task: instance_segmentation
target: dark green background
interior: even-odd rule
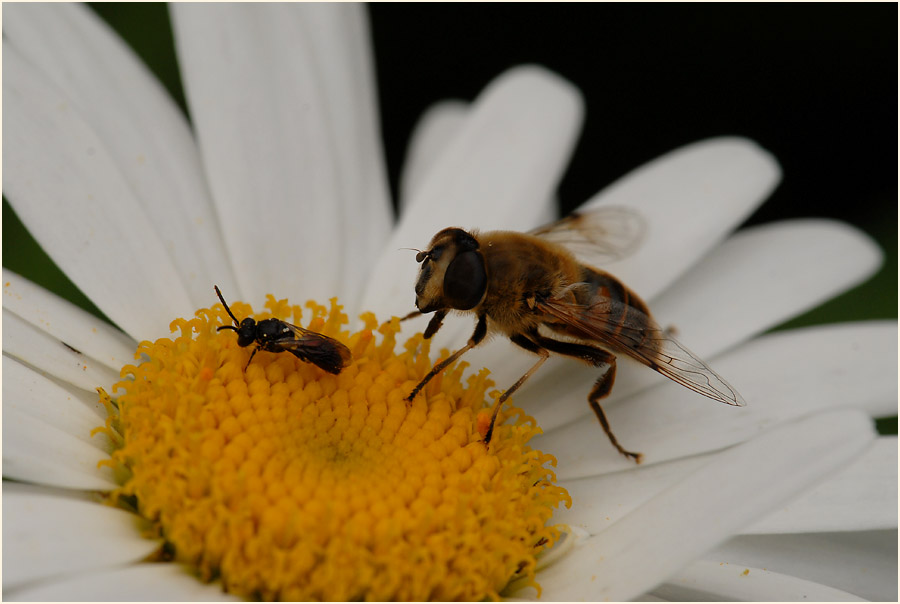
[[[419,115],[431,102],[450,97],[472,99],[491,78],[516,63],[540,63],[563,75],[583,91],[588,109],[582,137],[559,191],[561,209],[566,212],[629,170],[673,148],[705,137],[736,134],[752,138],[774,153],[784,168],[784,181],[769,200],[746,224],[756,224],[790,217],[823,216],[851,222],[877,240],[886,254],[885,265],[871,281],[786,324],[790,327],[828,322],[897,317],[897,6],[893,4],[674,4],[556,5],[534,4],[369,4],[375,50],[384,141],[391,185],[395,191],[408,137]],[[93,8],[123,36],[186,110],[165,4],[93,4]],[[100,313],[56,268],[29,236],[4,200],[3,211],[3,264],[96,313]],[[896,419],[880,427],[896,433]]]

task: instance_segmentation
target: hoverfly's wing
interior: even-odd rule
[[[289,352],[304,361],[309,362],[332,374],[339,374],[341,370],[349,365],[352,359],[351,351],[343,343],[324,335],[298,327],[289,323],[285,323],[293,333],[293,337],[279,340],[277,345],[283,350]]]
[[[643,239],[646,228],[645,221],[639,213],[626,207],[611,206],[599,208],[581,213],[574,213],[562,219],[530,231],[529,234],[565,247],[582,263],[597,267],[623,258],[631,254]]]
[[[574,304],[557,298],[536,302],[536,307],[584,337],[609,347],[612,351],[626,354],[683,386],[716,401],[735,406],[743,406],[745,402],[739,393],[703,361],[664,330],[660,329],[653,319],[631,306],[606,298],[599,298],[589,306]]]

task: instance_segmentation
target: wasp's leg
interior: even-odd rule
[[[475,329],[466,346],[455,352],[446,359],[435,364],[431,371],[426,375],[405,399],[408,403],[412,401],[425,385],[434,377],[463,354],[480,343],[484,339],[487,330],[486,315],[480,315]],[[439,319],[436,314],[432,321],[433,323],[437,318],[439,323],[446,311],[438,311],[438,313],[443,312]]]
[[[252,359],[258,351],[260,347],[256,346],[252,351],[250,357],[246,366],[245,365],[245,370],[250,367],[249,366],[252,360]]]
[[[606,370],[597,380],[588,398],[590,405],[611,442],[622,455],[634,459],[636,463],[641,463],[643,457],[641,453],[628,451],[621,446],[612,431],[605,413],[599,401],[609,395],[614,383],[616,371],[616,356],[609,352],[589,345],[565,342],[554,340],[535,333],[531,335],[537,343],[552,352],[585,360],[596,367],[606,366]]]

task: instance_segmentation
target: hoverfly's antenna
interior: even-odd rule
[[[236,326],[240,326],[240,323],[233,314],[216,284],[214,288],[218,297],[222,303],[225,309],[228,314],[233,320]],[[233,326],[224,325],[217,328],[217,331],[221,331],[223,329],[228,329],[238,331],[237,327]]]
[[[420,250],[416,248],[404,248],[397,248],[400,250],[408,250],[417,252],[416,259],[417,263],[421,263],[424,259],[430,256],[430,252]]]

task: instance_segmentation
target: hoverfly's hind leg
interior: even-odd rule
[[[612,431],[604,411],[598,401],[609,395],[614,383],[616,371],[616,359],[615,355],[605,350],[588,345],[559,341],[542,336],[535,332],[531,336],[539,345],[553,352],[580,359],[587,362],[596,367],[606,367],[604,374],[597,380],[588,398],[590,404],[610,441],[622,455],[634,459],[636,463],[641,463],[643,457],[642,454],[625,450],[619,443]]]
[[[599,401],[609,395],[614,382],[616,370],[615,356],[608,353],[610,357],[607,368],[603,375],[598,378],[588,398],[590,405],[613,446],[623,455],[632,459],[639,464],[643,461],[643,457],[642,453],[628,451],[621,446],[612,431],[605,413]]]

